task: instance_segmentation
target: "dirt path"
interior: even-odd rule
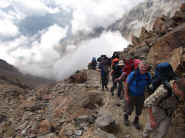
[[[107,112],[107,113],[112,115],[112,116],[116,122],[116,125],[117,123],[119,129],[118,133],[115,134],[116,138],[122,138],[126,137],[133,138],[141,138],[142,136],[142,132],[144,125],[146,121],[146,116],[147,112],[145,110],[142,114],[140,118],[140,123],[142,127],[142,129],[140,130],[135,129],[133,125],[132,126],[132,122],[134,118],[135,113],[133,112],[132,116],[130,118],[130,126],[128,127],[123,124],[123,116],[124,100],[120,100],[117,96],[116,90],[114,96],[112,96],[110,91],[104,90],[106,91],[101,91],[101,88],[99,88],[98,87],[97,92],[102,93],[104,93],[104,102],[105,104],[99,109],[99,113],[103,112]],[[99,72],[93,71],[88,71],[88,73],[89,83],[97,85],[100,85],[100,79]],[[110,90],[111,87],[112,85],[111,79],[108,86]]]

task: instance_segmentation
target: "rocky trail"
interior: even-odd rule
[[[40,88],[34,90],[24,91],[20,88],[10,87],[9,85],[6,89],[4,84],[1,94],[0,112],[0,137],[5,138],[13,138],[11,137],[20,138],[140,138],[142,133],[143,132],[135,129],[132,125],[129,127],[125,127],[123,124],[123,106],[124,101],[119,99],[116,95],[113,97],[109,91],[102,91],[100,87],[100,80],[98,71],[90,70],[86,70],[81,74],[86,75],[82,77],[87,77],[85,82],[81,83],[71,83],[71,80],[67,80],[58,82],[49,86]],[[144,120],[140,123],[144,126]],[[109,89],[111,86],[111,81],[109,84]],[[141,117],[142,121],[146,117]]]

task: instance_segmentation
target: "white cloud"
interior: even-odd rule
[[[18,35],[19,31],[17,27],[12,21],[7,19],[8,20],[1,20],[0,25],[0,36],[3,37],[1,36],[6,37],[12,37]]]
[[[57,61],[54,68],[56,74],[55,75],[58,80],[62,79],[67,77],[76,71],[84,68],[87,67],[88,62],[92,60],[90,59],[93,57],[98,57],[102,54],[105,54],[109,56],[110,57],[113,53],[115,51],[120,51],[127,47],[128,43],[121,35],[119,32],[105,32],[98,38],[83,42],[80,45],[79,43],[78,49],[74,51],[69,53],[60,60]]]
[[[80,0],[82,1],[74,0],[4,0],[0,0],[0,36],[11,38],[13,40],[0,39],[0,58],[4,59],[19,68],[23,72],[45,77],[61,79],[68,76],[73,72],[86,66],[93,56],[98,56],[101,54],[106,54],[110,56],[114,51],[121,50],[129,43],[117,32],[114,33],[110,32],[105,32],[98,38],[93,38],[87,41],[83,41],[77,45],[78,44],[67,45],[65,48],[64,45],[60,45],[60,41],[72,32],[76,34],[79,30],[86,31],[91,31],[96,27],[107,27],[118,19],[131,8],[143,0]],[[74,12],[72,18],[70,12]],[[69,31],[71,26],[72,24],[72,31]],[[63,53],[63,49],[65,49],[65,53]]]
[[[107,26],[111,24],[116,20],[120,18],[123,14],[140,2],[145,1],[143,0],[131,0],[133,1],[127,0],[81,0],[80,2],[76,0],[67,0],[59,1],[61,0],[56,0],[56,3],[62,5],[62,7],[69,8],[73,9],[73,19],[72,21],[73,33],[75,33],[80,30],[82,30],[91,31],[94,27],[99,26],[107,27]]]

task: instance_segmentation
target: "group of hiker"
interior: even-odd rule
[[[109,80],[109,76],[112,76],[112,86],[110,90],[113,97],[114,95],[114,91],[117,87],[117,95],[120,99],[124,99],[125,104],[124,109],[124,123],[126,126],[130,126],[129,118],[135,108],[135,116],[133,124],[137,130],[141,128],[139,121],[140,116],[145,106],[148,110],[149,120],[148,119],[143,132],[143,138],[147,138],[151,136],[154,138],[162,138],[166,135],[172,119],[172,116],[177,107],[178,104],[185,101],[185,78],[180,78],[176,75],[171,66],[168,62],[164,62],[159,64],[155,67],[155,72],[152,78],[150,71],[152,66],[141,58],[135,57],[126,57],[120,60],[119,54],[115,52],[111,58],[109,58],[105,55],[101,55],[97,60],[96,65],[97,67],[97,64],[100,71],[101,81],[101,86],[102,90],[106,89],[109,90],[108,85]],[[177,130],[178,134],[177,138],[185,138],[185,127],[183,127],[181,131]],[[147,99],[145,93],[147,91]],[[181,114],[185,115],[185,111]]]

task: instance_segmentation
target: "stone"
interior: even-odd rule
[[[36,138],[57,138],[57,137],[54,133],[50,133],[45,135],[39,136]]]
[[[52,126],[50,122],[46,119],[46,120],[41,121],[39,125],[39,129],[40,133],[45,133],[50,132]]]
[[[180,8],[181,11],[184,12],[185,12],[185,3],[183,3]]]
[[[177,27],[172,31],[167,33],[167,34],[163,36],[155,42],[155,44],[151,47],[147,57],[148,62],[149,62],[155,66],[157,64],[163,62],[170,62],[171,58],[173,55],[173,50],[180,47],[184,48],[185,46],[185,23]],[[174,70],[176,68],[175,66]]]
[[[114,133],[116,131],[117,127],[115,121],[116,120],[113,120],[112,116],[108,114],[104,113],[103,114],[99,116],[96,120],[95,125],[96,127],[102,129],[102,130],[107,132],[110,133]]]
[[[74,133],[76,136],[82,136],[83,134],[83,130],[75,130]]]
[[[75,75],[70,76],[69,81],[71,83],[83,83],[87,81],[87,75],[86,71],[81,71],[74,74]]]
[[[167,30],[168,27],[166,25],[165,18],[163,17],[158,17],[155,21],[153,25],[153,28],[152,29],[155,33],[160,34],[165,34],[166,33],[168,29]]]
[[[64,130],[63,132],[65,136],[72,136],[73,134],[73,130]]]
[[[141,32],[139,38],[141,42],[146,39],[148,39],[153,35],[151,33],[147,31],[143,26],[141,29]]]
[[[139,38],[133,35],[132,34],[131,40],[133,45],[138,45],[140,42]]]

